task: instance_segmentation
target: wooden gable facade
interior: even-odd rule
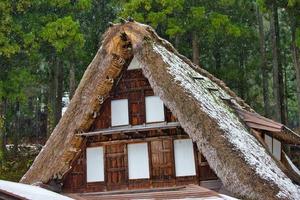
[[[73,162],[71,170],[64,179],[63,186],[64,192],[95,192],[126,189],[139,189],[163,187],[170,187],[182,185],[193,184],[199,185],[201,181],[215,180],[219,179],[210,168],[206,160],[196,146],[185,132],[180,126],[176,118],[167,107],[163,107],[164,120],[147,123],[146,102],[147,97],[155,97],[152,89],[148,81],[144,76],[141,69],[125,70],[118,81],[110,93],[109,97],[104,103],[97,115],[90,132],[96,134],[84,135],[85,143],[79,156]],[[149,174],[147,178],[140,178],[130,177],[129,173],[129,162],[130,148],[136,144],[140,144],[147,147],[147,156]],[[196,173],[187,176],[176,171],[176,166],[180,165],[182,161],[175,162],[176,152],[174,148],[179,141],[187,144],[191,144],[192,151],[190,156],[194,159],[186,164],[195,165],[188,167]],[[128,124],[120,126],[112,126],[112,102],[118,100],[127,100],[128,104]],[[87,176],[89,163],[87,158],[89,149],[93,149],[101,151],[102,160],[98,162],[103,162],[102,167],[101,166],[96,169],[96,173],[104,173],[102,179],[89,181]],[[139,164],[137,159],[132,158],[132,165]],[[91,165],[97,166],[97,164],[91,162]],[[134,148],[132,153],[136,153]],[[133,170],[139,170],[134,167]]]

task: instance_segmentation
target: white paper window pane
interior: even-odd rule
[[[150,177],[149,172],[149,165],[148,148],[147,143],[139,143],[137,144],[128,144],[128,163],[129,179],[143,179],[148,178]]]
[[[193,146],[192,140],[190,139],[182,139],[178,140],[175,140],[174,143],[175,164],[175,169],[176,175],[177,177],[184,176],[192,176],[196,175],[195,162]]]
[[[146,97],[145,102],[146,100],[146,122],[158,122],[165,121],[164,108],[164,106],[162,100],[157,96],[148,96],[150,97]]]
[[[271,137],[266,134],[265,135],[265,141],[271,153],[272,153],[272,137]]]
[[[91,148],[87,148],[86,151],[86,155],[87,173],[87,182],[95,182],[104,181],[104,162],[103,155],[104,155],[103,151],[103,147],[93,147]]]
[[[121,99],[119,100],[112,100],[111,103],[111,120],[112,126],[128,125],[129,123],[128,106],[128,99]]]
[[[133,58],[130,64],[127,69],[130,70],[137,69],[141,69],[141,65],[137,59],[135,58],[137,57],[133,57]]]
[[[281,160],[281,142],[274,138],[273,139],[273,154],[276,159]]]

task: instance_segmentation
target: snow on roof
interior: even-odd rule
[[[45,199],[54,200],[73,200],[73,199],[56,193],[36,186],[27,185],[25,184],[12,182],[8,181],[0,180],[0,194],[2,190],[3,191],[10,194],[17,195],[17,196],[25,198],[29,200],[47,200]]]
[[[194,77],[202,76],[194,70],[186,63],[182,61],[179,57],[162,46],[153,43],[153,50],[161,56],[165,63],[169,65],[168,71],[174,78],[177,83],[191,96],[197,100],[202,110],[218,123],[219,127],[223,130],[224,135],[236,150],[240,151],[243,157],[252,169],[254,169],[259,176],[272,184],[279,186],[280,192],[276,195],[281,198],[300,199],[299,188],[293,184],[291,180],[287,177],[277,165],[276,163],[266,151],[249,132],[241,122],[238,117],[227,104],[225,104],[222,98],[230,98],[230,96],[221,88],[207,77],[196,78]],[[235,100],[231,100],[238,106]]]

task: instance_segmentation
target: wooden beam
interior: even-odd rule
[[[187,135],[175,135],[173,136],[164,136],[146,137],[146,138],[122,139],[106,141],[99,142],[95,142],[88,144],[88,147],[94,147],[110,145],[117,144],[125,143],[127,144],[134,143],[145,142],[157,140],[166,139],[174,139],[172,140],[181,139],[189,139],[189,136]]]
[[[164,122],[160,123],[156,123],[139,125],[132,126],[130,124],[129,126],[113,127],[107,129],[103,129],[91,132],[81,133],[75,134],[78,136],[86,136],[86,137],[98,135],[109,135],[119,133],[123,133],[136,132],[153,130],[158,129],[162,130],[163,129],[170,129],[180,127],[180,123],[178,122]]]

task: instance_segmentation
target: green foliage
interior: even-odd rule
[[[289,7],[293,7],[297,5],[298,4],[300,4],[300,0],[286,0],[288,1],[288,5]]]
[[[179,34],[179,35],[184,33],[185,31],[178,23],[176,19],[172,18],[171,18],[167,20],[167,24],[168,28],[166,31],[166,34],[170,36],[175,36]]]
[[[235,4],[236,0],[220,0],[219,5],[222,6],[231,6]]]
[[[40,46],[37,36],[32,32],[28,32],[30,33],[25,33],[23,36],[24,41],[23,46],[24,52],[28,54],[28,56],[34,57],[32,56],[35,56],[30,54],[34,52],[38,52],[38,51],[40,47]]]
[[[4,35],[5,34],[0,33],[0,56],[2,55],[7,57],[11,57],[12,55],[17,53],[18,51],[19,53],[20,48],[18,44],[14,42],[9,40],[9,37]]]
[[[155,0],[149,1],[135,0],[131,0],[122,5],[124,8],[120,14],[120,16],[124,17],[131,16],[136,20],[142,22],[151,24],[154,28],[158,28],[158,26],[167,26],[165,33],[171,36],[178,35],[176,34],[181,34],[186,31],[182,26],[182,23],[179,17],[184,11],[184,6],[185,0],[177,0],[173,1],[169,0]]]
[[[0,115],[0,130],[4,128],[4,121],[5,119],[3,115]]]
[[[79,23],[73,20],[71,16],[67,16],[67,17],[62,18],[55,20],[57,21],[47,23],[45,27],[42,30],[41,37],[48,42],[56,49],[58,53],[60,53],[64,50],[71,47],[82,48],[84,41],[83,34],[80,33],[79,28],[80,28]]]
[[[235,36],[236,37],[240,36],[241,32],[238,26],[233,24],[232,23],[227,15],[216,13],[212,13],[210,17],[212,28],[214,32],[219,31],[223,32],[221,33],[226,33],[229,35]]]
[[[203,22],[206,13],[205,12],[205,8],[201,6],[196,7],[192,6],[190,10],[191,10],[189,17],[191,20],[191,24],[192,22],[193,26],[196,26]]]
[[[229,23],[229,19],[227,15],[225,15],[217,13],[213,13],[211,16],[211,23],[214,29],[219,29],[225,26]]]
[[[16,26],[14,26],[13,19],[11,14],[12,10],[12,7],[9,1],[1,1],[0,4],[0,52],[0,56],[2,55],[7,57],[11,57],[15,53],[19,52],[20,48],[20,47],[17,43],[12,36],[13,34],[16,30]]]
[[[28,97],[30,96],[30,91],[29,93],[28,88],[35,82],[34,78],[30,72],[27,69],[23,68],[19,68],[21,69],[17,69],[11,70],[8,74],[7,81],[5,84],[6,87],[4,88],[6,95],[6,97],[10,100],[14,101],[25,102]]]
[[[12,147],[8,149],[7,156],[6,160],[1,160],[1,157],[0,160],[0,179],[2,180],[6,180],[18,182],[20,179],[30,167],[34,159],[40,150],[40,148],[38,147],[33,147],[19,146],[19,148],[17,152],[14,151]]]
[[[68,6],[71,2],[70,0],[51,0],[53,1],[49,1],[49,4],[54,7],[61,8]]]
[[[77,9],[80,10],[87,11],[85,10],[90,10],[92,5],[92,4],[91,0],[78,0],[76,6]]]
[[[297,27],[296,34],[296,43],[299,48],[300,48],[300,26],[298,29]]]
[[[17,2],[16,0],[14,7],[15,7],[17,12],[22,13],[22,12],[26,12],[31,5],[32,5],[32,1],[30,0],[18,0]]]
[[[2,99],[3,98],[5,94],[4,91],[4,86],[5,88],[3,81],[0,80],[0,99]]]
[[[266,0],[256,0],[256,4],[258,5],[260,10],[263,12],[267,12],[267,9]]]

